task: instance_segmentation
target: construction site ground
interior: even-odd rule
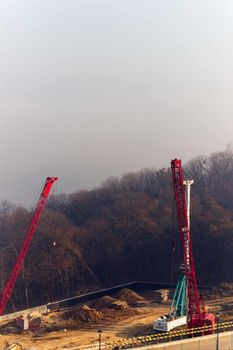
[[[125,339],[153,333],[152,323],[155,319],[169,311],[170,297],[168,291],[148,291],[136,293],[129,289],[125,289],[113,296],[106,296],[86,304],[60,311],[50,313],[46,315],[33,315],[32,324],[33,328],[29,331],[20,332],[16,325],[16,321],[6,322],[0,324],[0,349],[6,349],[8,344],[10,345],[17,342],[25,349],[49,350],[66,349],[93,344],[98,344],[99,333],[96,331],[101,330],[101,342],[111,342],[118,339]],[[220,312],[220,321],[233,320],[233,285],[226,284],[220,288],[209,291],[205,291],[205,296],[207,309],[214,312]]]

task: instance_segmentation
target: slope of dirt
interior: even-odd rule
[[[128,305],[133,306],[135,306],[139,303],[137,302],[141,302],[145,299],[137,293],[129,289],[125,288],[118,293],[116,295],[117,298],[128,303]]]
[[[101,298],[91,303],[90,302],[90,306],[95,308],[98,310],[100,310],[104,308],[113,309],[121,309],[128,308],[128,306],[129,306],[127,302],[123,300],[119,300],[115,298],[113,298],[109,296],[105,296]]]
[[[64,320],[75,320],[79,322],[77,323],[93,323],[98,321],[102,318],[103,314],[100,312],[84,304],[80,307],[76,309],[64,312],[62,316]]]

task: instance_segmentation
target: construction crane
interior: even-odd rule
[[[19,252],[17,257],[16,262],[8,279],[4,287],[0,296],[0,315],[2,315],[9,300],[11,296],[16,282],[24,261],[24,259],[30,246],[31,242],[37,226],[45,205],[50,192],[51,188],[54,183],[58,178],[56,177],[47,177],[46,181],[41,194],[38,202],[33,214],[32,220],[24,241]]]
[[[211,313],[206,313],[203,296],[201,298],[198,291],[196,275],[193,256],[192,249],[192,245],[190,235],[190,228],[188,219],[186,202],[184,185],[182,168],[181,164],[181,160],[176,159],[171,161],[171,165],[176,204],[177,211],[177,215],[179,227],[179,231],[182,243],[184,265],[186,278],[187,288],[187,298],[188,320],[188,328],[199,327],[205,325],[215,325],[215,316]]]
[[[171,330],[174,328],[188,324],[187,323],[187,285],[186,281],[185,268],[184,264],[181,264],[180,268],[181,272],[175,290],[172,300],[169,313],[160,317],[153,322],[153,329],[166,332]],[[185,186],[186,192],[187,214],[188,226],[190,230],[190,200],[191,186],[194,181],[192,180],[184,180],[183,185]]]
[[[183,273],[179,278],[176,286],[171,305],[169,313],[160,317],[153,322],[153,329],[157,331],[168,332],[177,327],[182,326],[187,324],[187,320],[186,293],[186,277]]]

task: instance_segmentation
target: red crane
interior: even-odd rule
[[[10,275],[2,291],[0,298],[0,315],[2,315],[7,304],[12,294],[13,289],[18,277],[22,267],[24,259],[30,246],[31,242],[37,226],[45,205],[51,189],[53,183],[59,178],[55,177],[47,177],[46,181],[38,202],[34,212],[30,226],[25,239],[22,245],[17,257],[16,262]]]
[[[187,294],[188,324],[188,328],[199,327],[205,325],[215,325],[215,316],[210,313],[206,313],[203,297],[200,297],[197,286],[197,282],[192,249],[192,245],[190,235],[190,230],[188,221],[187,212],[185,193],[183,181],[183,175],[181,161],[176,159],[171,161],[171,166],[173,178],[173,183],[175,195],[179,230],[182,243],[183,255],[184,264],[187,283]]]

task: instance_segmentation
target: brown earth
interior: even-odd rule
[[[144,298],[137,293],[129,289],[125,288],[118,293],[116,295],[117,298],[124,301],[129,305],[132,306],[136,306],[138,302],[144,301],[143,300]]]
[[[32,332],[24,332],[20,334],[11,334],[11,328],[15,328],[15,323],[0,324],[0,334],[5,328],[9,328],[6,333],[0,335],[0,349],[3,349],[4,343],[12,344],[17,342],[22,345],[23,349],[30,348],[38,350],[49,350],[68,349],[93,344],[98,344],[99,333],[97,332],[100,328],[102,331],[101,337],[103,342],[111,342],[118,339],[127,339],[131,337],[153,333],[152,322],[158,317],[168,312],[169,308],[169,302],[158,302],[158,292],[147,292],[140,295],[128,289],[120,292],[113,297],[107,296],[101,298],[86,305],[79,306],[58,312],[53,312],[47,315],[41,316],[41,328]],[[233,289],[229,288],[228,295],[214,300],[215,295],[220,295],[221,291],[206,292],[206,304],[210,311],[220,311],[220,322],[226,320],[233,320]]]

